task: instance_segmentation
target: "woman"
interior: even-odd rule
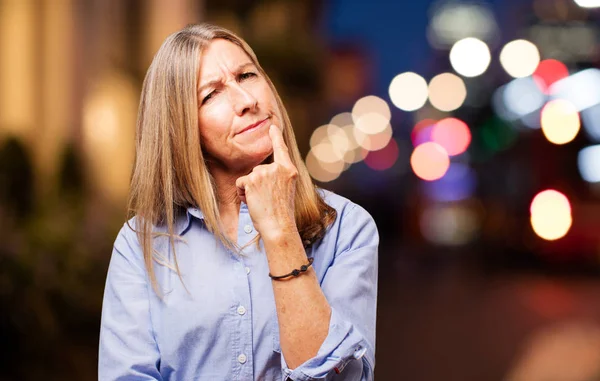
[[[144,82],[138,115],[136,153],[130,196],[130,210],[134,216],[121,230],[115,242],[106,282],[100,336],[99,379],[107,380],[373,380],[375,337],[378,233],[373,220],[364,209],[330,192],[315,189],[299,154],[289,119],[275,88],[244,41],[227,30],[209,25],[192,25],[168,37],[153,60]]]

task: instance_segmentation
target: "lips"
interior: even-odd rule
[[[247,126],[243,129],[236,134],[241,134],[247,132],[249,132],[258,128],[262,127],[268,121],[269,117],[266,118],[255,123]]]

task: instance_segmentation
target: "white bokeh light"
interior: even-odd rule
[[[450,52],[450,61],[452,66],[456,72],[466,77],[475,77],[484,73],[490,65],[491,59],[490,51],[486,43],[476,38],[469,37],[456,42],[453,46]]]
[[[503,89],[502,96],[505,107],[512,113],[518,117],[523,117],[531,113],[538,111],[544,104],[546,100],[546,96],[541,92],[531,77],[525,77],[516,79],[507,84]]]
[[[336,115],[330,120],[329,124],[335,125],[339,127],[342,127],[353,124],[352,114],[348,112],[343,112]]]
[[[549,91],[553,100],[558,98],[568,100],[576,107],[577,111],[581,111],[594,106],[600,103],[600,91],[597,90],[600,88],[600,70],[596,68],[589,68],[571,75],[558,81],[551,85]]]
[[[578,168],[580,173],[582,177],[586,182],[593,183],[600,183],[600,145],[595,145],[584,148],[579,152],[578,157]]]
[[[600,0],[574,0],[577,5],[584,8],[596,8],[600,7]]]
[[[313,154],[320,162],[327,163],[332,163],[342,160],[351,146],[351,143],[345,130],[341,127],[332,124],[329,124],[318,127],[313,133],[310,140],[311,150]]]
[[[436,48],[444,49],[450,47],[458,40],[469,37],[475,37],[487,42],[492,42],[497,40],[499,33],[499,29],[493,13],[489,6],[485,4],[450,2],[444,2],[442,3],[436,3],[433,7],[433,14],[427,32],[428,41]]]
[[[422,107],[428,99],[428,88],[427,83],[423,77],[413,72],[406,72],[396,76],[391,82],[389,88],[389,92],[390,98],[393,104],[400,109],[406,111],[414,111]]]
[[[449,112],[458,109],[465,101],[467,94],[467,90],[464,81],[459,77],[451,73],[443,73],[433,78],[430,82],[428,90],[430,103],[436,108],[441,111]]]
[[[391,118],[391,111],[389,106],[385,100],[373,95],[369,95],[371,96],[366,96],[360,99],[354,104],[351,115],[354,121],[364,115],[370,113],[375,113],[379,114],[383,117],[389,121]]]
[[[305,163],[310,175],[316,180],[322,182],[328,182],[337,179],[344,169],[344,161],[334,161],[330,163],[326,163],[321,161],[314,155],[314,151],[310,150],[306,158]]]
[[[353,136],[358,145],[364,149],[368,151],[376,151],[386,147],[393,135],[393,131],[391,125],[387,124],[386,128],[382,131],[376,134],[365,134],[361,129],[355,128],[353,130]]]
[[[540,61],[540,54],[537,47],[532,43],[526,40],[521,39],[508,42],[503,48],[500,54],[500,63],[507,73],[514,78],[519,78],[528,76],[534,73]]]

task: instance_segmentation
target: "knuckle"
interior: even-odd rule
[[[261,167],[255,167],[249,176],[252,176],[252,178],[254,181],[257,177],[262,175],[264,171],[265,170]]]

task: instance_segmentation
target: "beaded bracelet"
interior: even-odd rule
[[[300,275],[302,273],[307,271],[308,269],[312,264],[314,260],[314,258],[310,257],[312,258],[308,258],[308,264],[306,265],[302,265],[300,269],[295,269],[291,272],[285,275],[277,276],[275,276],[270,273],[268,274],[272,279],[277,280],[293,276],[296,277]]]

